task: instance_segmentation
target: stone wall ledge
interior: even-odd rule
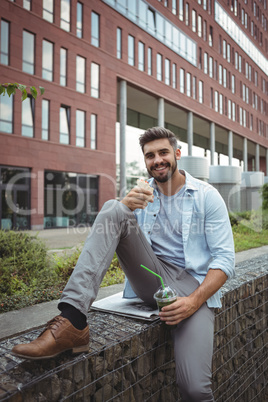
[[[175,368],[170,334],[159,321],[149,323],[105,313],[91,312],[88,317],[91,334],[90,353],[73,356],[66,352],[52,360],[34,361],[25,361],[11,356],[10,351],[14,344],[31,341],[40,333],[41,329],[30,331],[20,336],[4,340],[0,344],[0,401],[23,402],[85,401],[94,402],[108,401],[153,402],[176,402],[180,400],[175,382]],[[228,281],[223,288],[222,309],[216,309],[215,326],[215,336],[213,362],[213,385],[215,400],[221,402],[268,401],[267,389],[267,315],[268,263],[268,254],[240,263],[236,267],[236,277]]]

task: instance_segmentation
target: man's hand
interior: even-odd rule
[[[148,202],[153,202],[153,200],[154,196],[153,196],[151,191],[146,190],[136,186],[125,196],[121,202],[122,203],[128,207],[131,211],[133,211],[138,208],[143,209],[148,205]]]
[[[160,319],[169,325],[175,325],[192,315],[200,306],[196,305],[195,303],[190,296],[186,297],[178,297],[176,301],[169,305],[162,308],[162,311],[159,313]]]

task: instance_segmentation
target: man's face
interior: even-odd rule
[[[171,145],[170,146],[169,140],[165,138],[152,141],[144,145],[144,158],[147,170],[150,175],[155,178],[156,182],[164,183],[168,181],[173,175],[177,170],[177,161],[180,157],[181,154],[179,148],[175,152]]]

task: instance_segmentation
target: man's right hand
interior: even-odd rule
[[[146,190],[136,186],[121,200],[121,204],[122,203],[128,207],[131,211],[133,211],[138,208],[142,209],[146,208],[149,202],[153,203],[154,196],[150,190]]]

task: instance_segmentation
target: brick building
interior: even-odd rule
[[[0,96],[0,159],[1,179],[0,216],[2,228],[36,229],[92,223],[96,213],[106,200],[116,196],[116,123],[120,122],[120,165],[125,166],[125,144],[127,140],[127,125],[144,129],[156,125],[166,125],[183,141],[188,143],[188,155],[192,156],[192,148],[196,145],[210,153],[210,165],[215,165],[215,152],[228,156],[230,166],[234,157],[240,161],[245,171],[261,171],[268,176],[268,143],[268,66],[267,1],[237,0],[228,1],[144,0],[2,0],[0,6],[1,27],[0,36],[0,83],[12,82],[45,87],[45,94],[34,99],[30,96],[22,103],[18,92],[14,97]],[[124,193],[126,179],[125,169],[120,169],[121,189]]]

